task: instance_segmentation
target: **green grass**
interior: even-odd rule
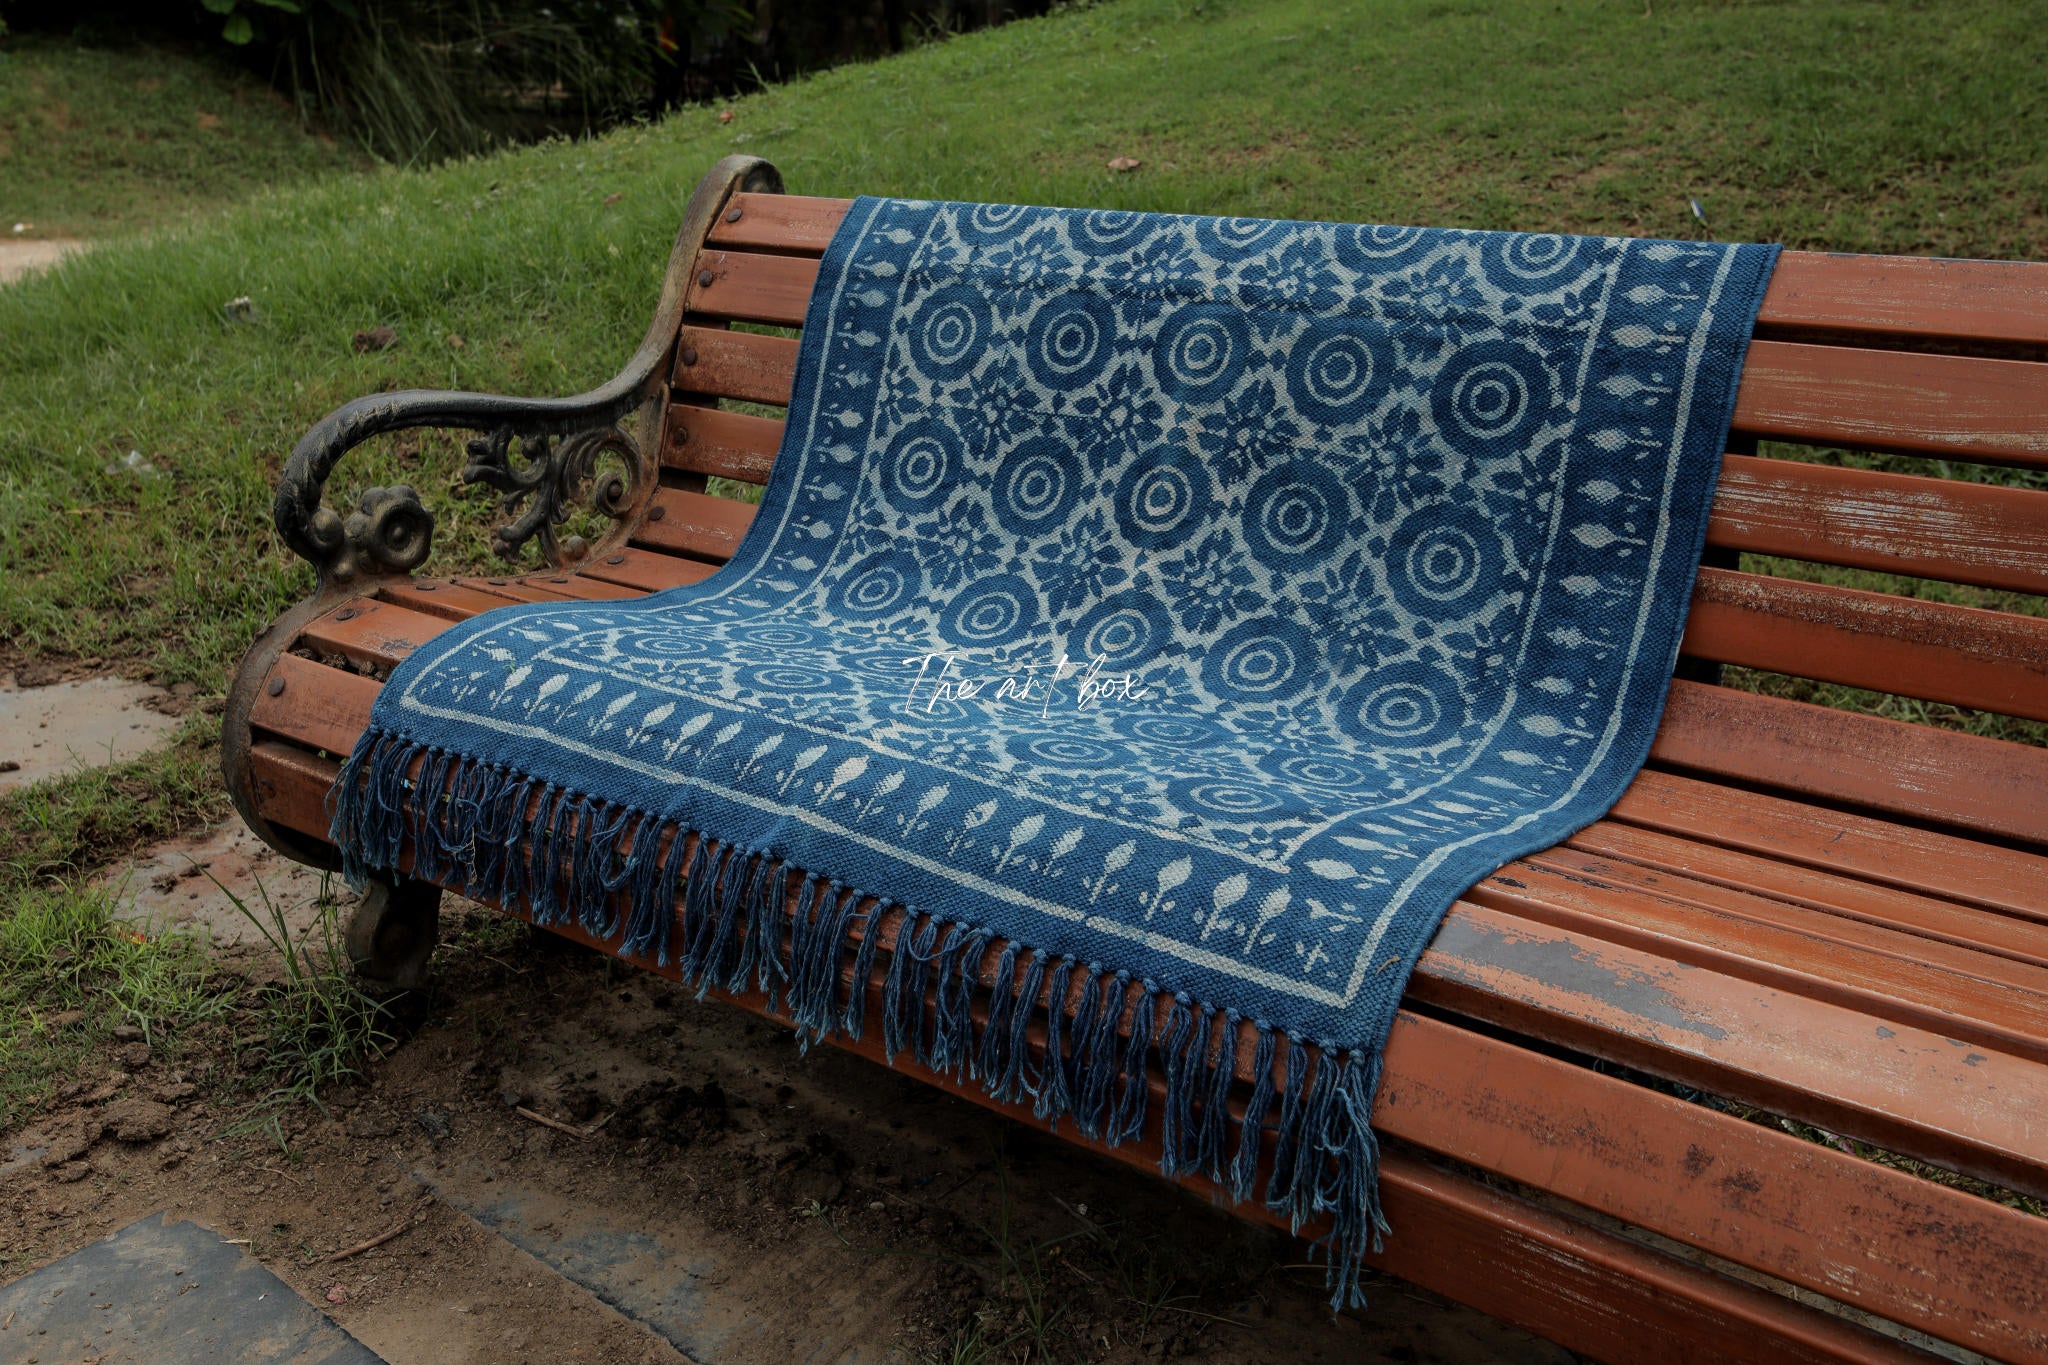
[[[60,883],[50,883],[15,893],[0,920],[0,1132],[7,1132],[44,1104],[62,1081],[100,1079],[107,1070],[102,1054],[119,1025],[139,1027],[156,1056],[173,1061],[179,1054],[183,1029],[220,1016],[227,1009],[203,943],[188,936],[116,921],[108,891]]]
[[[147,44],[94,46],[21,35],[0,41],[0,233],[25,220],[32,236],[95,237],[198,219],[265,190],[363,165],[360,154],[304,130],[289,103],[256,77],[204,52]]]

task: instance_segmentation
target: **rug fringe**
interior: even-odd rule
[[[1242,1116],[1228,1110],[1243,1017],[1130,975],[1007,941],[990,967],[990,930],[915,911],[788,865],[770,851],[731,844],[638,811],[373,729],[363,735],[329,794],[331,829],[347,879],[360,890],[371,873],[394,870],[409,846],[414,877],[525,913],[541,928],[571,922],[600,939],[622,934],[621,954],[676,968],[696,993],[758,991],[793,1023],[803,1047],[838,1035],[861,1039],[879,941],[893,921],[895,933],[880,1003],[883,1051],[892,1065],[899,1054],[1031,1112],[1052,1129],[1068,1118],[1084,1136],[1114,1147],[1143,1137],[1149,1100],[1148,1063],[1156,1058],[1167,1080],[1160,1124],[1162,1174],[1205,1176],[1238,1202],[1253,1199],[1265,1133],[1273,1133],[1273,1163],[1262,1201],[1295,1229],[1327,1215],[1331,1229],[1316,1244],[1326,1253],[1333,1307],[1362,1306],[1362,1256],[1379,1250],[1387,1229],[1378,1189],[1379,1146],[1368,1122],[1382,1072],[1379,1055],[1305,1043],[1255,1019],[1254,1081]],[[1044,1026],[1043,1062],[1032,1075],[1030,1028]],[[840,1000],[841,964],[854,951],[854,988]],[[1153,1036],[1162,996],[1168,1003],[1165,1027]]]

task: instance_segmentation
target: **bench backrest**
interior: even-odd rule
[[[2048,265],[1785,252],[1769,288],[1750,349],[1679,670],[1652,760],[1653,766],[2040,850],[2048,843],[2048,635],[2048,477],[1999,470],[2048,471]],[[716,564],[732,553],[753,512],[748,504],[704,494],[707,477],[764,483],[778,448],[817,262],[851,201],[738,192],[726,200],[692,266],[662,431],[660,512],[637,532],[635,545]],[[1724,678],[1720,664],[1760,671],[1762,677]],[[1739,845],[1747,834],[1734,828],[1711,834]],[[1782,829],[1750,832],[1780,846]]]

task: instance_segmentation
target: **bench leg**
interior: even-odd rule
[[[370,989],[397,991],[414,990],[426,984],[428,964],[437,941],[441,889],[429,883],[405,878],[393,880],[373,879],[346,926],[345,946],[356,971]]]

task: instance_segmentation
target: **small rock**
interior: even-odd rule
[[[528,1105],[530,1097],[524,1089],[508,1086],[501,1089],[499,1093],[499,1099],[506,1108],[515,1108]]]
[[[50,1132],[42,1163],[45,1167],[54,1168],[76,1161],[85,1155],[101,1133],[101,1125],[96,1119],[74,1118],[54,1127]]]
[[[141,1028],[131,1025],[119,1025],[112,1030],[112,1037],[120,1043],[130,1043],[144,1041],[146,1036]]]
[[[415,1123],[436,1142],[445,1140],[452,1136],[452,1130],[447,1113],[440,1111],[424,1110],[416,1112],[413,1116]]]
[[[397,340],[397,334],[394,329],[388,326],[378,326],[373,328],[357,331],[352,338],[353,349],[358,353],[386,350],[395,345]]]
[[[21,764],[15,760],[7,759],[9,760],[0,760],[0,774],[16,772],[20,770]]]
[[[89,1162],[77,1160],[59,1166],[51,1171],[51,1178],[55,1183],[68,1184],[81,1180],[92,1173],[92,1168]]]
[[[347,1299],[347,1291],[343,1285],[336,1284],[327,1291],[325,1297],[327,1302],[334,1304],[344,1303]]]
[[[137,1070],[149,1064],[151,1052],[147,1043],[137,1042],[127,1044],[116,1049],[113,1055],[117,1064],[130,1071]]]
[[[169,1106],[155,1101],[133,1097],[116,1102],[103,1113],[106,1127],[118,1141],[135,1144],[151,1142],[162,1138],[169,1132],[175,1113]]]

